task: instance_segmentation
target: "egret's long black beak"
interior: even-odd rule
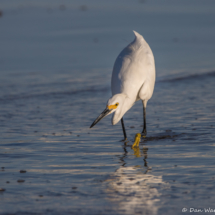
[[[112,111],[112,109],[110,109],[106,108],[99,116],[92,124],[90,127],[91,128],[95,125],[102,119]]]

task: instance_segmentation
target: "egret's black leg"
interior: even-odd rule
[[[147,105],[143,104],[143,123],[144,123],[143,127],[142,136],[146,136],[147,132],[146,127],[146,106]]]
[[[125,130],[123,118],[121,118],[121,122],[124,136],[124,140],[122,141],[126,141],[127,139],[126,130]]]

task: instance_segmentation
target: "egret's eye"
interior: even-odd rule
[[[109,110],[112,109],[116,109],[119,104],[120,103],[115,103],[117,104],[107,106],[107,107]]]

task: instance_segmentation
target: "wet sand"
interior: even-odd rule
[[[182,20],[176,21],[179,26],[183,26],[187,32],[178,34],[177,26],[168,25],[165,21],[174,18],[183,17],[184,11],[173,14],[164,12],[164,8],[157,9],[156,5],[145,2],[131,7],[131,22],[127,22],[125,12],[129,4],[126,0],[125,8],[117,9],[125,20],[117,30],[118,23],[114,23],[114,18],[108,21],[109,13],[113,7],[109,3],[101,16],[104,24],[103,29],[97,18],[103,10],[97,10],[95,5],[63,7],[52,6],[51,13],[46,7],[6,8],[0,18],[4,31],[0,36],[2,47],[0,71],[0,111],[1,140],[0,149],[0,214],[28,215],[37,214],[183,214],[182,209],[186,208],[188,213],[190,208],[203,209],[197,214],[205,214],[204,209],[213,208],[215,183],[214,166],[215,117],[214,98],[215,83],[214,46],[215,42],[209,21],[213,15],[202,6],[196,11],[188,7],[186,16],[190,17],[189,22]],[[129,141],[126,146],[120,141],[123,137],[121,125],[111,126],[111,116],[105,117],[94,129],[88,129],[91,123],[103,109],[110,94],[110,81],[112,66],[119,51],[128,43],[133,40],[132,25],[145,36],[155,54],[157,73],[157,79],[154,94],[147,107],[148,134],[137,149],[131,149],[135,134],[142,130],[142,105],[139,101],[125,116],[125,123]],[[149,24],[145,23],[145,29],[135,18],[138,13],[140,18],[148,18]],[[155,28],[150,27],[160,16],[163,22]],[[144,14],[139,11],[140,5],[148,8]],[[193,20],[202,20],[198,27]],[[201,35],[202,28],[209,34]],[[156,34],[163,28],[161,35]],[[117,10],[112,15],[117,17]],[[74,22],[75,17],[79,17],[78,21]],[[170,26],[173,30],[167,33]],[[90,23],[84,23],[88,18]],[[193,28],[188,28],[191,23]],[[154,10],[149,13],[150,8]]]

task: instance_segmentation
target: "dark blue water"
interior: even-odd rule
[[[0,40],[1,49],[0,56],[0,168],[0,214],[117,214],[185,214],[194,209],[203,210],[197,214],[205,214],[204,210],[209,208],[213,209],[215,181],[214,169],[215,113],[214,103],[215,77],[214,51],[215,47],[214,12],[214,1],[191,1],[179,2],[173,1],[123,1],[100,3],[96,1],[89,3],[51,1],[32,3],[23,2],[10,4],[6,1],[2,3],[0,22],[1,27]],[[157,80],[153,97],[148,103],[147,110],[148,135],[142,140],[138,149],[131,149],[135,134],[142,130],[142,105],[139,101],[125,116],[125,123],[129,141],[126,147],[120,140],[124,137],[120,125],[111,126],[110,115],[92,129],[88,129],[92,122],[103,110],[110,95],[110,79],[114,60],[123,47],[133,40],[132,30],[136,30],[144,36],[154,52],[157,71]]]

